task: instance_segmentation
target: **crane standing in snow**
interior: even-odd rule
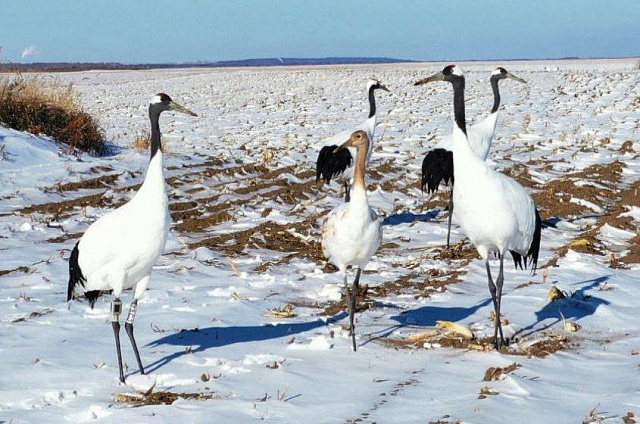
[[[522,83],[527,83],[524,79],[515,76],[502,67],[498,67],[492,73],[490,79],[492,89],[494,96],[494,102],[490,113],[487,117],[468,128],[468,142],[475,155],[483,161],[487,159],[495,131],[500,103],[499,80],[509,78]],[[426,187],[429,194],[436,191],[441,183],[454,185],[454,165],[452,149],[453,145],[452,135],[448,135],[439,142],[436,147],[425,155],[422,164],[421,187],[423,192]],[[451,193],[448,209],[449,209],[447,238],[446,244],[448,249],[450,243],[451,220],[453,207],[453,194]],[[420,81],[413,85],[421,85]]]
[[[350,184],[354,174],[354,170],[353,159],[356,154],[356,149],[352,148],[337,150],[336,139],[340,142],[349,136],[353,130],[346,130],[330,138],[326,145],[321,149],[316,164],[316,181],[323,179],[329,184],[332,178],[339,178],[342,180],[345,192],[345,202],[350,201]],[[373,150],[373,143],[376,124],[376,115],[375,90],[380,89],[389,92],[389,90],[377,80],[368,80],[367,87],[370,109],[368,119],[357,128],[363,130],[367,133],[369,141],[369,145],[366,157],[367,165],[369,161]]]
[[[153,98],[149,106],[149,116],[151,123],[151,158],[143,184],[133,198],[124,205],[102,217],[92,224],[73,248],[69,263],[69,277],[67,301],[71,301],[75,287],[81,286],[92,309],[101,291],[112,290],[114,298],[111,303],[111,320],[116,342],[120,379],[124,383],[124,377],[119,334],[120,330],[119,318],[122,312],[121,294],[124,289],[135,287],[134,296],[125,325],[125,329],[130,339],[141,374],[145,374],[133,333],[133,323],[137,308],[137,302],[147,288],[153,266],[163,252],[169,229],[170,220],[163,168],[163,157],[159,124],[160,114],[164,111],[177,111],[193,116],[198,115],[175,103],[167,94],[161,93]]]
[[[417,86],[435,81],[446,81],[452,83],[454,95],[453,159],[456,164],[454,168],[455,188],[453,192],[454,214],[463,232],[472,242],[485,263],[495,314],[494,342],[498,351],[505,342],[500,319],[502,290],[504,281],[503,268],[505,254],[511,253],[516,267],[525,268],[530,265],[533,271],[537,266],[540,245],[541,229],[541,220],[533,199],[524,188],[512,179],[490,168],[473,150],[467,138],[464,97],[465,80],[461,69],[455,65],[449,65],[440,72],[418,82]],[[489,258],[494,253],[498,254],[500,264],[498,276],[494,283],[490,272]]]
[[[361,272],[380,245],[382,236],[381,220],[368,203],[364,177],[365,173],[367,155],[370,143],[367,133],[363,129],[353,133],[347,142],[336,148],[337,151],[351,147],[355,147],[357,151],[351,201],[339,206],[330,212],[324,223],[322,234],[322,246],[323,252],[330,262],[337,266],[343,276],[350,316],[350,334],[352,338],[353,350],[356,351],[355,331],[354,320],[355,306]],[[357,267],[353,288],[350,294],[347,280],[347,269],[349,265]]]

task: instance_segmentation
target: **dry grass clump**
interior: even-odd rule
[[[177,399],[196,400],[201,400],[221,399],[224,397],[217,393],[176,393],[168,391],[154,392],[155,383],[145,392],[138,392],[129,394],[125,393],[119,393],[112,395],[116,403],[120,403],[129,404],[135,407],[150,405],[172,405]],[[225,397],[232,397],[231,392]]]
[[[78,101],[76,93],[71,85],[65,87],[58,81],[48,81],[35,77],[25,77],[19,74],[12,77],[0,80],[0,124],[21,131],[26,131],[37,135],[44,134],[58,141],[92,154],[99,155],[106,153],[103,133],[95,119],[83,110]]]
[[[150,134],[146,129],[141,132],[136,134],[135,138],[132,142],[132,147],[139,151],[144,151],[149,150],[150,146]]]

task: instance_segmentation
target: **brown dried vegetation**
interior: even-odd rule
[[[64,87],[58,80],[51,83],[35,77],[25,77],[19,74],[0,81],[0,123],[8,127],[21,131],[27,131],[37,135],[44,134],[51,137],[56,141],[68,144],[83,151],[98,155],[104,154],[106,150],[103,133],[96,120],[82,109],[72,86]]]

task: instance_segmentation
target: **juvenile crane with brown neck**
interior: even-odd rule
[[[382,234],[381,221],[376,213],[368,204],[365,182],[365,177],[367,154],[370,144],[369,137],[365,131],[360,130],[353,133],[350,138],[335,150],[338,151],[351,147],[357,148],[353,182],[350,201],[337,207],[329,213],[324,223],[322,235],[322,247],[325,257],[338,268],[343,277],[349,311],[349,331],[352,338],[353,351],[357,350],[356,346],[354,316],[356,308],[356,301],[361,273],[365,266],[381,244]],[[356,275],[350,291],[347,279],[347,270],[349,266],[356,267]]]

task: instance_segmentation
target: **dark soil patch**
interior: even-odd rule
[[[57,185],[44,189],[45,192],[52,191],[64,192],[69,191],[73,191],[83,189],[102,189],[110,187],[122,174],[108,174],[95,178],[82,180],[75,182],[69,182],[64,184],[60,183]]]
[[[316,239],[315,235],[311,234],[316,217],[312,217],[300,222],[287,224],[278,224],[271,222],[265,222],[253,228],[236,232],[222,234],[204,239],[189,245],[190,250],[200,247],[207,247],[231,255],[241,254],[246,247],[264,248],[282,252],[298,252],[297,257],[310,259],[320,263],[324,262],[324,257],[322,253],[320,244]],[[296,232],[310,239],[306,241],[291,232]]]
[[[444,246],[441,247],[439,254],[439,258],[445,260],[465,260],[469,261],[480,258],[477,252],[477,249],[465,239],[459,243],[451,245],[449,249]]]
[[[604,208],[617,196],[617,187],[620,181],[624,164],[618,161],[608,164],[600,165],[592,165],[584,170],[550,182],[543,186],[542,190],[533,194],[534,199],[541,213],[544,217],[570,218],[594,213],[594,211],[585,206],[569,202],[573,198],[582,199]],[[596,187],[592,185],[576,184],[579,180],[582,183],[589,182],[605,188]]]
[[[80,238],[83,234],[84,233],[67,233],[60,236],[48,239],[47,242],[50,243],[63,243],[67,241],[72,239],[76,239]]]
[[[372,308],[372,301],[368,298],[370,287],[366,284],[360,286],[356,295],[356,312],[361,312]],[[347,299],[343,291],[343,294],[339,302],[329,302],[320,314],[324,316],[333,316],[338,314],[343,311],[348,311],[349,307],[347,303]],[[348,287],[352,288],[351,281],[349,281],[350,286]]]
[[[125,203],[124,201],[120,202],[112,203],[111,199],[104,197],[104,192],[62,201],[29,206],[15,211],[16,212],[24,215],[33,213],[50,214],[59,219],[67,217],[71,215],[70,211],[75,208],[80,208],[88,206],[97,207],[106,207],[115,208]]]
[[[435,293],[442,293],[446,291],[447,286],[458,283],[460,276],[466,273],[466,271],[460,270],[443,271],[435,268],[429,270],[425,273],[412,272],[392,281],[386,282],[383,284],[371,287],[370,290],[376,298],[384,298],[391,295],[409,294],[413,295],[416,299],[429,297]]]
[[[10,273],[15,272],[21,272],[25,273],[29,272],[29,268],[25,266],[21,266],[16,268],[5,270],[0,270],[0,276],[3,276]]]

